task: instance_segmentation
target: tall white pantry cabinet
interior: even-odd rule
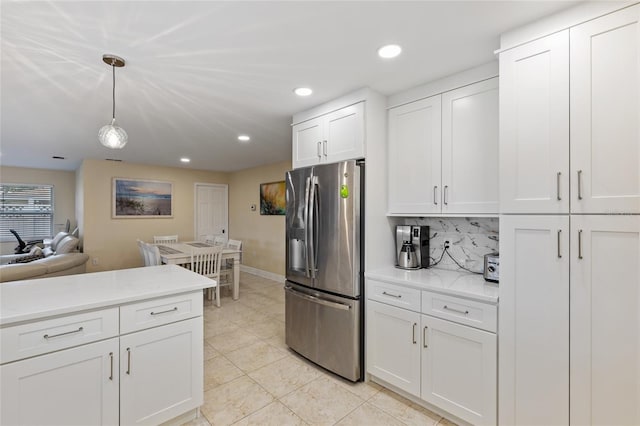
[[[587,425],[594,424],[640,425],[640,5],[635,4],[518,46],[500,53],[500,206],[500,250],[501,258],[499,346],[499,424]]]

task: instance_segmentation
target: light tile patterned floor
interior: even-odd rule
[[[246,273],[241,273],[239,301],[233,301],[228,290],[222,289],[221,308],[205,301],[204,327],[205,391],[201,417],[187,424],[191,426],[244,425],[398,425],[449,426],[453,423],[373,383],[361,383],[353,384],[334,375],[299,356],[284,344],[284,295],[283,284]]]

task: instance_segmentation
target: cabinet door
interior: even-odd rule
[[[0,366],[1,388],[1,399],[0,424],[7,425],[118,425],[118,395],[119,391],[118,368],[118,339],[114,338],[104,341],[85,345]]]
[[[505,425],[566,425],[569,421],[569,216],[500,216],[500,254],[499,389],[499,423]]]
[[[498,213],[498,77],[442,94],[442,180],[443,196],[442,213]]]
[[[591,216],[571,216],[571,404],[571,423],[577,425],[640,425],[640,216]]]
[[[191,319],[123,336],[120,339],[120,371],[121,377],[120,400],[120,422],[127,425],[138,424],[151,425],[159,424],[200,406],[203,402],[203,328],[202,317]]]
[[[565,30],[507,51],[500,54],[500,140],[499,144],[500,170],[500,209],[502,213],[569,213],[569,33]]]
[[[415,396],[420,396],[420,351],[419,340],[420,314],[373,301],[367,299],[367,351],[366,355],[367,363],[367,372]]]
[[[422,387],[421,398],[473,424],[495,425],[497,414],[497,338],[495,334],[424,315],[422,315]]]
[[[585,23],[571,29],[571,145],[572,213],[640,213],[640,4]]]
[[[394,108],[389,110],[389,147],[389,212],[397,214],[434,213],[441,213],[441,96],[439,95]]]
[[[317,164],[321,161],[322,157],[323,125],[322,118],[316,118],[293,126],[292,134],[293,144],[293,168],[299,168]]]
[[[324,126],[323,155],[326,162],[331,163],[345,160],[362,158],[365,156],[364,147],[364,103],[362,102],[357,104],[346,107],[329,114],[324,117]]]

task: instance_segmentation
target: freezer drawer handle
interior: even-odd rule
[[[352,306],[330,301],[329,301],[313,296],[302,293],[297,291],[290,287],[287,287],[287,289],[299,297],[324,306],[331,307],[336,309],[345,310],[350,310]]]
[[[388,296],[397,298],[401,298],[402,296],[403,295],[398,295],[386,292],[387,291],[383,291],[382,294]]]

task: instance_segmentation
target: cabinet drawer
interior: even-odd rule
[[[375,300],[386,304],[403,308],[416,312],[420,312],[420,295],[421,291],[420,290],[382,282],[369,279],[367,282],[368,299]]]
[[[191,293],[156,299],[124,306],[120,307],[120,318],[121,334],[158,326],[194,317],[201,316],[203,312],[203,299],[201,290]]]
[[[103,310],[67,316],[10,327],[3,329],[1,334],[0,363],[5,363],[96,341],[112,337],[118,335],[118,307]]]
[[[495,333],[497,332],[497,306],[482,303],[450,296],[433,293],[425,291],[422,294],[422,312],[425,314],[467,325]]]

